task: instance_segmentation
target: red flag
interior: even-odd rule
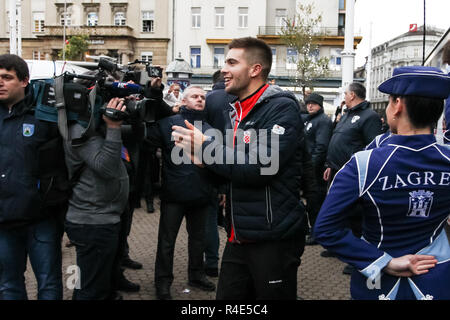
[[[417,30],[417,24],[410,24],[409,28],[409,32],[416,32]]]

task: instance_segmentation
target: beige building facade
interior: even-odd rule
[[[125,64],[136,59],[151,61],[156,65],[166,66],[168,62],[167,56],[169,39],[169,1],[164,0],[40,0],[21,0],[21,10],[22,58],[27,59],[47,60],[60,59],[59,55],[64,45],[64,33],[67,40],[73,35],[89,34],[89,55],[106,55],[116,58],[119,63]],[[0,21],[4,21],[0,26],[0,53],[9,53],[9,0],[0,0]]]

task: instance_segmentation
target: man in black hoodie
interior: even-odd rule
[[[201,87],[191,86],[185,90],[179,114],[160,120],[149,134],[149,142],[156,147],[161,147],[163,162],[162,171],[161,212],[158,236],[158,243],[155,267],[155,285],[158,299],[165,300],[171,299],[170,288],[174,278],[173,273],[173,262],[175,242],[183,217],[186,217],[186,225],[189,236],[188,249],[188,273],[189,285],[207,291],[215,291],[215,284],[206,279],[203,263],[203,255],[205,247],[205,235],[207,214],[210,212],[211,198],[218,195],[213,190],[212,175],[207,170],[190,163],[183,162],[179,155],[180,148],[176,147],[171,135],[171,129],[173,125],[184,125],[184,120],[194,123],[200,123],[205,130],[210,128],[205,122],[205,92]]]

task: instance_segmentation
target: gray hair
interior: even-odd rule
[[[188,96],[188,92],[192,89],[199,89],[203,91],[205,91],[202,86],[196,85],[189,85],[183,92],[183,97],[184,97]]]
[[[353,82],[348,86],[348,90],[355,93],[356,96],[364,100],[366,97],[366,89],[362,84],[357,82]]]

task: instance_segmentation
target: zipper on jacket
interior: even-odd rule
[[[266,209],[267,207],[266,214],[266,218],[269,225],[269,227],[271,227],[273,219],[273,215],[271,202],[271,198],[270,187],[268,186],[266,186]]]
[[[236,229],[234,223],[234,217],[233,206],[232,197],[233,199],[232,192],[232,184],[230,181],[230,207],[231,219],[232,227],[234,235],[234,240],[239,243],[239,240],[237,238],[237,234]]]

